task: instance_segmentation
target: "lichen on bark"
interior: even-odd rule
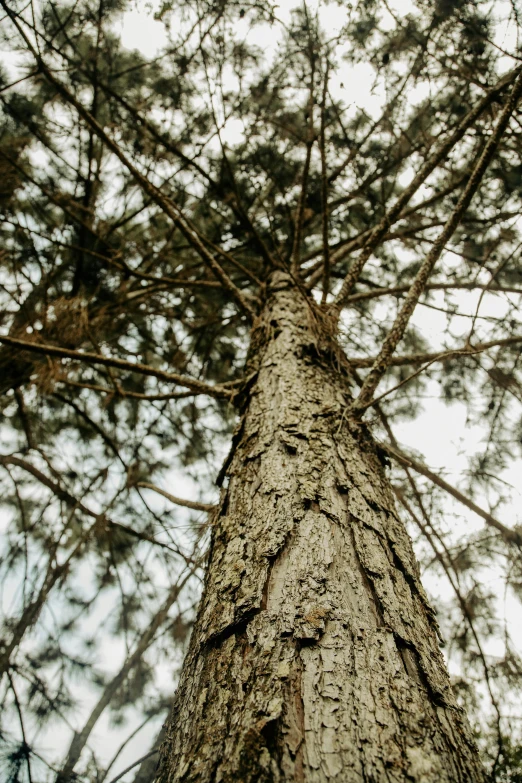
[[[241,416],[227,468],[220,509],[215,516],[203,596],[176,698],[158,773],[160,783],[268,782],[345,783],[477,783],[484,778],[465,718],[454,699],[439,645],[437,624],[421,583],[409,537],[395,510],[391,489],[377,450],[365,425],[350,417],[351,383],[349,364],[316,307],[282,271],[271,277],[266,304],[253,329],[248,371],[255,374],[242,399]]]

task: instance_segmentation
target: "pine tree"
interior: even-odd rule
[[[514,495],[506,477],[522,446],[520,355],[520,237],[522,77],[516,41],[508,52],[505,31],[519,31],[519,11],[514,3],[492,8],[479,0],[417,1],[407,13],[380,0],[320,7],[300,5],[284,25],[270,1],[164,3],[155,15],[168,33],[166,49],[151,59],[122,45],[118,33],[127,0],[83,0],[35,5],[1,0],[3,35],[13,63],[1,76],[2,325],[0,359],[4,425],[0,462],[6,534],[0,565],[8,592],[0,650],[2,767],[9,781],[109,781],[124,750],[144,763],[130,772],[137,782],[212,781],[517,781],[522,776],[519,713],[522,667],[514,639],[495,619],[500,591],[487,588],[492,575],[510,598],[520,599],[522,530],[509,516]],[[421,416],[427,395],[437,395],[439,412],[459,403],[484,437],[458,487],[399,441],[400,426]],[[107,719],[130,733],[107,763],[90,743]],[[372,117],[353,100],[356,77],[369,72],[382,106]],[[446,598],[434,609],[422,584],[420,566],[444,580]],[[436,343],[419,314],[430,308],[445,318],[445,331]],[[43,746],[54,725],[68,738],[59,758]],[[138,739],[142,727],[159,725],[170,715],[150,749]],[[187,500],[172,482],[182,475],[199,498]],[[451,680],[441,649],[444,640],[454,676]]]

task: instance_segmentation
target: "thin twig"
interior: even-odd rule
[[[514,345],[522,342],[522,335],[516,335],[511,337],[477,344],[474,346],[463,346],[457,349],[451,349],[440,352],[412,354],[392,357],[388,366],[398,366],[419,364],[427,362],[438,361],[443,361],[454,356],[458,356],[471,355],[489,350],[490,348]],[[349,360],[352,366],[361,368],[372,367],[376,360],[376,357],[361,358],[357,357]]]
[[[129,766],[110,781],[110,783],[117,783],[125,774],[138,765],[153,755],[159,753],[159,749],[153,749],[146,754],[141,757]]]
[[[170,493],[151,483],[139,481],[135,486],[151,490],[163,496],[173,503],[177,505],[200,511],[211,512],[215,510],[216,506],[212,504],[208,504],[184,499],[171,495]]]
[[[509,293],[522,294],[522,288],[514,286],[501,286],[488,284],[468,283],[435,283],[426,285],[424,291],[447,290],[479,290],[496,293]],[[393,296],[409,292],[410,285],[403,285],[386,288],[379,288],[369,291],[365,291],[352,295],[347,298],[346,303],[353,304],[361,301],[365,301],[386,296]]]

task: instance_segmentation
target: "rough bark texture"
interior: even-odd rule
[[[408,534],[397,515],[379,454],[365,427],[347,417],[351,389],[346,361],[318,321],[311,305],[282,272],[274,274],[265,311],[253,328],[250,369],[257,372],[244,402],[244,411],[224,473],[230,478],[215,519],[204,593],[178,693],[158,775],[161,783],[180,781],[214,782],[399,783],[476,783],[484,778],[464,715],[456,705],[440,650],[436,622],[422,587]]]

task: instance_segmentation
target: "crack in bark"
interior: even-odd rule
[[[372,599],[372,605],[374,609],[377,622],[379,626],[386,627],[382,604],[373,582],[372,575],[363,565],[358,549],[354,531],[349,521],[348,526],[350,533],[354,552],[363,583],[367,589]]]
[[[217,649],[227,640],[232,636],[236,636],[237,638],[246,634],[246,631],[249,624],[254,617],[259,614],[260,609],[249,609],[238,621],[233,623],[221,630],[211,635],[203,641],[202,646],[212,649]]]

